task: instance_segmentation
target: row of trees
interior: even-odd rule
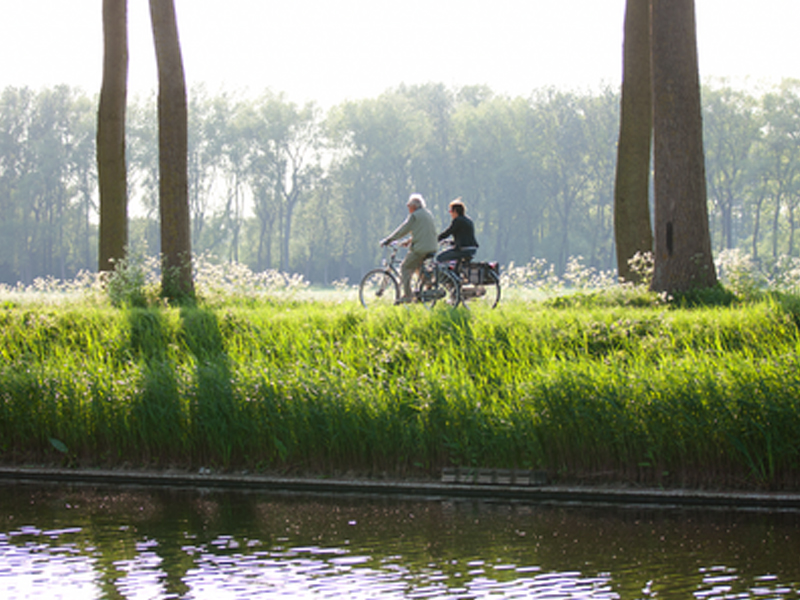
[[[375,98],[343,103],[324,113],[312,104],[300,106],[270,91],[257,98],[210,93],[199,87],[189,93],[189,194],[193,248],[261,270],[271,268],[301,273],[315,283],[357,277],[378,259],[377,241],[402,219],[407,195],[417,190],[427,198],[442,229],[446,224],[446,204],[461,195],[476,223],[483,257],[507,263],[543,258],[562,268],[570,256],[581,255],[593,266],[609,270],[616,267],[614,240],[614,182],[620,99],[617,91],[573,92],[546,89],[534,91],[529,98],[499,97],[483,86],[454,89],[432,84],[392,89]],[[41,90],[6,88],[0,97],[0,281],[13,283],[50,275],[67,279],[81,269],[94,270],[97,264],[98,226],[97,164],[95,159],[96,99],[75,88],[59,87]],[[797,239],[800,174],[800,82],[791,80],[757,95],[717,83],[703,89],[704,131],[710,222],[714,249],[741,248],[756,256],[798,255]],[[132,244],[153,254],[160,252],[158,130],[154,97],[130,101],[127,116],[127,154]]]

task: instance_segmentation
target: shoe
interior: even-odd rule
[[[413,298],[405,296],[397,299],[394,304],[397,305],[405,304],[413,302]]]

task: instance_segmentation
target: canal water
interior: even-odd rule
[[[468,500],[414,499],[156,488],[39,485],[2,483],[0,487],[0,599],[117,599],[386,598],[535,598],[545,599],[734,598],[800,598],[800,512],[714,510],[666,507],[535,504]]]

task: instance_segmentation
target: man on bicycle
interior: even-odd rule
[[[435,253],[438,247],[437,243],[436,230],[432,214],[427,210],[424,199],[421,194],[412,194],[407,203],[409,215],[397,229],[379,243],[384,246],[409,234],[411,238],[403,243],[411,246],[401,265],[401,279],[403,291],[403,297],[398,301],[403,302],[409,302],[413,300],[411,289],[411,276],[418,271],[426,257]]]
[[[460,197],[449,203],[449,210],[452,220],[450,226],[444,231],[438,235],[438,242],[453,236],[453,246],[439,254],[435,259],[439,262],[444,263],[466,257],[474,256],[479,246],[475,237],[473,221],[466,214],[466,208]]]

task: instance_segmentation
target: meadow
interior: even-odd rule
[[[197,280],[200,299],[196,306],[172,307],[160,304],[149,269],[131,268],[114,283],[87,276],[78,282],[41,282],[26,288],[0,288],[0,463],[84,467],[235,470],[290,475],[436,479],[447,466],[544,470],[552,482],[720,489],[800,489],[800,334],[800,299],[788,269],[781,272],[782,279],[764,283],[740,257],[726,266],[726,286],[696,298],[666,298],[576,265],[559,279],[544,265],[509,266],[504,274],[504,298],[496,311],[408,306],[366,311],[358,304],[353,286],[344,281],[327,291],[312,290],[299,279],[275,273],[259,274],[200,263]]]

